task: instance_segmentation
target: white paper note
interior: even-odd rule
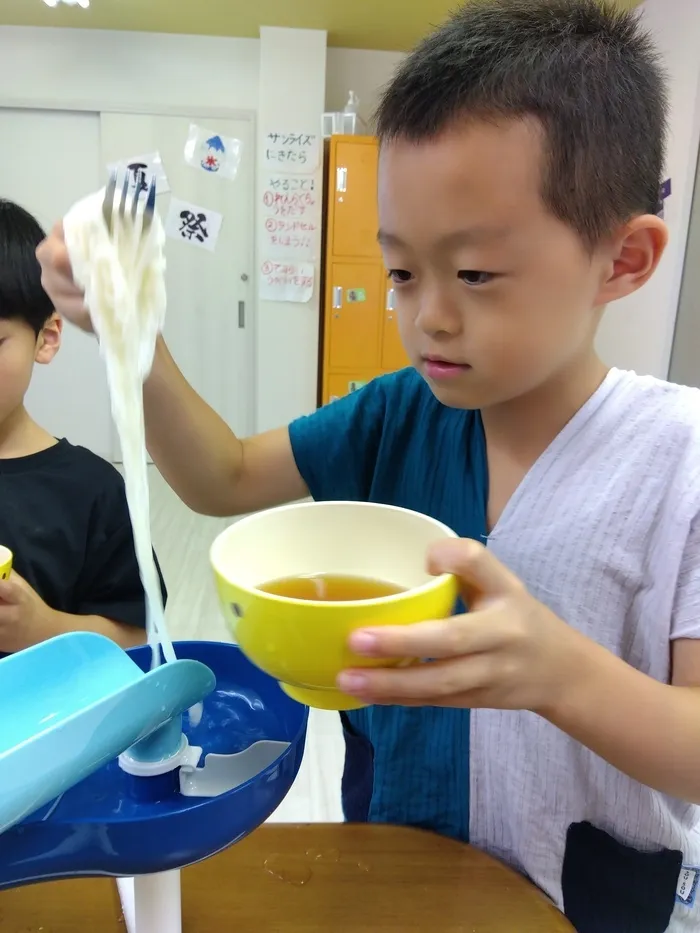
[[[264,145],[264,163],[266,169],[291,174],[313,174],[320,164],[320,138],[319,134],[302,133],[297,131],[271,131],[265,134]]]
[[[223,216],[215,211],[172,197],[165,225],[165,232],[168,237],[177,240],[186,244],[214,252],[223,220]]]
[[[259,287],[261,300],[300,303],[306,303],[312,298],[314,286],[314,264],[309,262],[289,262],[272,260],[268,259],[261,262]]]
[[[265,178],[260,206],[263,228],[262,253],[282,259],[309,260],[317,258],[321,217],[321,200],[316,180],[313,176],[287,175],[268,173]]]

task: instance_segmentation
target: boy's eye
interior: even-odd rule
[[[468,285],[471,286],[479,286],[487,284],[492,281],[496,276],[492,273],[475,270],[460,270],[458,273],[458,277]]]
[[[412,273],[406,270],[398,269],[390,269],[387,276],[396,284],[405,284],[413,278]]]

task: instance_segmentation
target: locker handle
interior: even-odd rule
[[[348,172],[347,167],[338,167],[336,171],[336,191],[339,193],[345,193],[347,190],[347,180]]]
[[[394,288],[390,288],[387,290],[386,303],[386,311],[392,311],[396,310],[396,294]]]
[[[241,300],[238,303],[238,325],[239,329],[245,329],[245,302]]]
[[[343,289],[339,286],[334,286],[332,291],[333,309],[338,309],[342,308]]]

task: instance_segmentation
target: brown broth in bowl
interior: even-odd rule
[[[320,601],[324,602],[372,600],[405,592],[406,588],[380,580],[357,576],[333,574],[315,574],[285,577],[262,584],[257,587],[260,591],[274,595],[305,601]]]

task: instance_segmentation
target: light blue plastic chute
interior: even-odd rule
[[[76,784],[209,694],[215,688],[215,676],[207,666],[195,660],[179,660],[146,673],[120,648],[108,639],[92,633],[74,633],[60,636],[3,659],[0,663],[0,820],[0,834]]]

